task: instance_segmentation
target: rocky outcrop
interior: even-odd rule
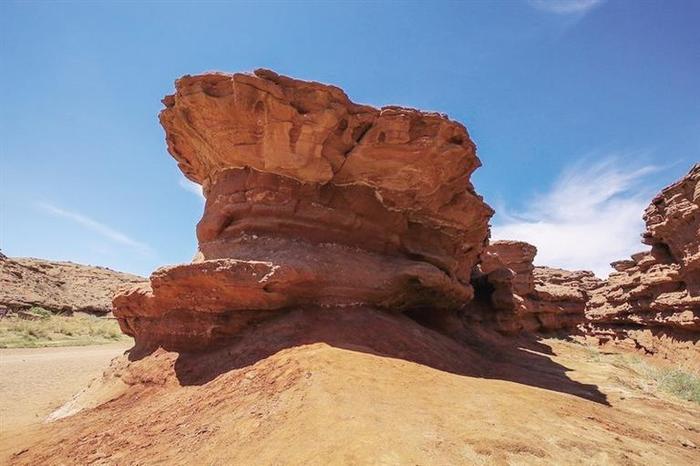
[[[337,87],[283,77],[264,69],[251,74],[214,73],[183,77],[176,82],[176,94],[166,97],[160,119],[166,133],[168,148],[186,177],[202,185],[207,205],[197,228],[199,251],[196,263],[162,269],[153,274],[150,286],[140,286],[115,298],[114,304],[122,329],[142,342],[201,348],[226,340],[245,326],[276,312],[293,308],[366,305],[388,310],[404,310],[428,304],[436,308],[457,309],[473,297],[470,274],[488,237],[488,221],[493,212],[470,185],[470,175],[480,164],[465,127],[440,114],[399,107],[376,108],[355,104]]]
[[[540,325],[539,329],[547,331],[554,330],[573,330],[585,319],[585,307],[594,290],[604,283],[590,271],[570,271],[562,269],[546,267],[536,267],[534,273],[536,286],[533,302],[533,312]]]
[[[636,254],[629,260],[616,261],[611,264],[615,269],[604,286],[594,292],[588,306],[586,331],[604,342],[610,341],[644,350],[649,353],[673,354],[685,349],[696,356],[700,357],[700,293],[698,286],[700,279],[700,165],[695,165],[683,179],[665,189],[654,198],[644,215],[646,230],[643,235],[643,241],[652,246],[650,251]]]
[[[112,298],[121,287],[143,282],[144,278],[129,274],[117,272],[106,268],[83,265],[67,262],[59,262],[28,258],[10,258],[3,255],[0,259],[0,307],[12,310],[21,310],[36,306],[59,313],[85,312],[99,314],[109,313],[112,309]]]
[[[444,115],[397,107],[374,108],[354,103],[337,87],[292,79],[259,69],[253,75],[216,73],[184,77],[176,82],[176,93],[163,99],[166,107],[159,117],[166,132],[168,148],[187,177],[203,186],[208,202],[197,232],[202,253],[206,259],[237,256],[255,244],[255,238],[240,238],[249,235],[311,239],[317,243],[337,243],[385,254],[417,257],[467,281],[488,231],[487,221],[493,211],[476,194],[468,178],[480,164],[466,129]]]
[[[465,127],[442,114],[392,106],[379,109],[354,103],[337,87],[285,77],[264,69],[250,74],[211,73],[178,79],[175,94],[166,97],[160,117],[169,151],[186,177],[202,185],[207,204],[197,228],[198,250],[194,263],[163,268],[155,272],[150,280],[118,295],[113,304],[122,329],[141,343],[175,349],[202,349],[232,341],[243,329],[292,310],[363,307],[405,313],[422,322],[439,322],[453,334],[455,321],[485,323],[503,332],[570,330],[579,326],[599,336],[640,327],[695,333],[698,326],[697,291],[700,260],[697,165],[685,179],[660,193],[644,215],[648,227],[643,239],[653,250],[615,264],[618,271],[604,283],[589,272],[534,267],[535,246],[515,241],[496,241],[487,247],[491,210],[475,192],[469,178],[480,163]]]
[[[482,253],[480,262],[474,270],[473,281],[479,299],[468,305],[465,311],[467,316],[495,326],[499,331],[512,334],[522,331],[549,331],[574,328],[583,321],[585,306],[592,290],[600,286],[602,282],[592,272],[582,271],[573,272],[549,267],[536,267],[532,264],[537,252],[535,246],[519,241],[497,241],[490,244]]]
[[[654,198],[644,214],[646,229],[643,235],[643,242],[657,249],[668,251],[671,261],[679,266],[679,272],[690,294],[694,296],[700,295],[700,164],[696,164],[684,178],[666,188]]]

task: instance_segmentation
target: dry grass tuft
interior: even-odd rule
[[[83,314],[78,314],[70,316],[55,315],[41,308],[32,308],[29,312],[29,318],[16,315],[10,315],[0,319],[0,348],[22,348],[64,346],[79,346],[110,343],[130,339],[122,333],[115,319]]]
[[[623,353],[614,354],[602,352],[599,348],[578,343],[566,342],[573,346],[582,347],[587,362],[612,365],[617,368],[628,371],[631,377],[625,379],[615,376],[616,382],[628,388],[642,389],[647,392],[659,394],[666,393],[678,398],[700,404],[700,372],[697,368],[691,367],[661,365],[649,359],[641,357],[635,354]]]

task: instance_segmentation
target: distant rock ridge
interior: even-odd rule
[[[465,127],[441,114],[393,106],[381,108],[355,104],[337,87],[285,77],[264,69],[251,74],[210,73],[177,79],[175,94],[165,97],[160,119],[166,133],[168,148],[186,177],[202,185],[207,204],[197,228],[199,251],[195,263],[160,269],[152,275],[150,285],[141,285],[114,298],[115,313],[123,330],[140,342],[178,348],[202,348],[228,341],[243,327],[294,308],[368,306],[394,312],[420,307],[457,310],[472,299],[471,273],[489,236],[488,221],[494,211],[475,192],[469,178],[480,162]]]
[[[2,255],[0,259],[0,307],[12,310],[22,310],[37,306],[53,312],[62,313],[84,312],[96,314],[105,314],[112,311],[112,298],[121,287],[143,282],[144,278],[135,275],[114,271],[108,268],[84,265],[68,262],[50,261],[32,258],[13,258]]]

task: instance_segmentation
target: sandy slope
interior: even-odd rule
[[[100,385],[118,387],[105,398],[103,392],[87,390],[80,401],[88,406],[102,396],[106,403],[17,437],[11,464],[487,464],[694,464],[700,455],[700,409],[695,405],[649,394],[626,367],[589,358],[586,348],[557,340],[517,340],[515,345],[504,346],[486,335],[462,345],[402,317],[364,311],[318,314],[293,313],[244,335],[238,343],[211,354],[180,354],[158,350],[150,354],[135,354],[114,363]]]

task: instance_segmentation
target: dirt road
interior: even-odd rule
[[[74,394],[87,385],[90,380],[102,373],[112,359],[130,347],[130,343],[124,342],[116,344],[76,347],[16,349],[0,349],[0,429],[1,437],[8,438],[16,431],[40,423],[54,410],[71,398]]]

